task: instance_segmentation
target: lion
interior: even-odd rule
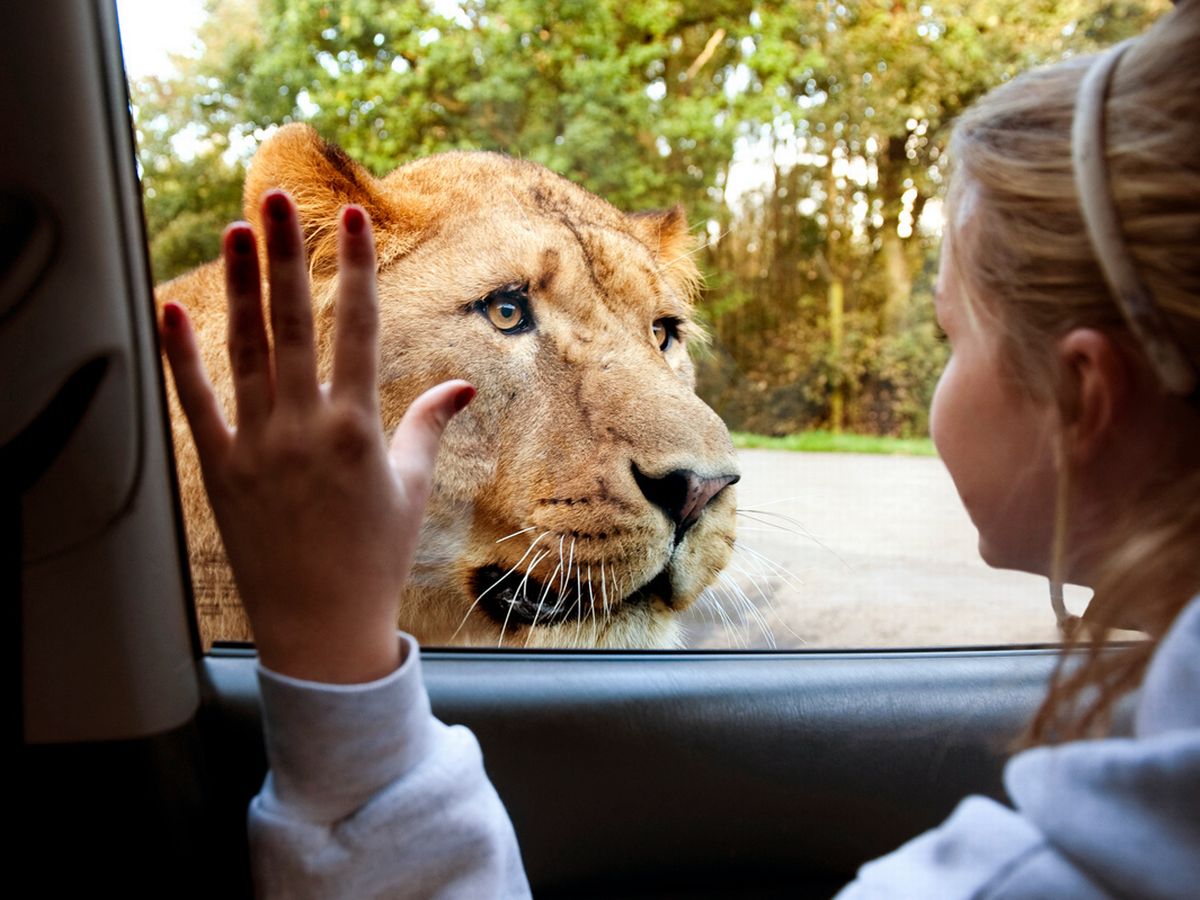
[[[304,124],[280,127],[257,151],[244,188],[246,218],[258,229],[259,198],[272,187],[287,190],[298,204],[312,278],[319,375],[330,378],[337,211],[348,202],[362,205],[374,223],[378,252],[381,424],[390,432],[419,393],[448,378],[467,378],[479,391],[473,403],[452,421],[445,434],[409,584],[398,604],[397,625],[428,645],[481,644],[546,647],[659,647],[679,645],[679,616],[714,580],[732,555],[738,466],[727,428],[696,394],[688,344],[702,337],[691,313],[699,279],[683,208],[627,214],[542,166],[491,152],[451,152],[412,162],[379,179]],[[249,638],[248,627],[208,504],[186,422],[172,397],[172,419],[197,606],[204,640]],[[218,259],[159,287],[156,299],[178,301],[190,310],[215,391],[229,417],[235,408],[225,343],[226,320],[222,264]]]

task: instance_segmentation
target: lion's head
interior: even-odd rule
[[[417,394],[446,378],[466,378],[479,396],[447,429],[410,587],[400,602],[399,625],[429,644],[486,642],[536,646],[655,646],[673,642],[676,618],[723,569],[733,546],[737,463],[725,425],[695,394],[687,343],[698,336],[691,305],[697,279],[683,210],[628,215],[541,166],[489,153],[451,153],[423,159],[377,179],[304,125],[282,127],[258,151],[246,181],[246,211],[253,222],[262,192],[280,186],[295,196],[306,229],[323,375],[329,374],[336,211],[349,201],[363,205],[374,219],[379,255],[382,360],[380,378],[384,427],[391,430]],[[201,612],[208,611],[206,631],[230,628],[212,616],[230,605],[231,586],[190,453],[184,452],[181,473]],[[160,288],[160,299],[175,298],[192,307],[217,390],[229,402],[219,262]]]

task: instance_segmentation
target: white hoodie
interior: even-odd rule
[[[1137,703],[1133,737],[1085,741],[1024,751],[1008,763],[1004,779],[1014,809],[983,798],[967,797],[943,825],[860,869],[858,879],[839,894],[838,900],[873,898],[971,898],[975,900],[1010,898],[1187,898],[1200,897],[1200,600],[1197,596],[1181,614],[1153,658]]]

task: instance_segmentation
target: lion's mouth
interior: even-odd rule
[[[649,581],[621,599],[611,596],[604,585],[577,579],[561,579],[543,582],[519,572],[489,565],[477,569],[474,575],[474,588],[478,607],[497,624],[507,628],[522,626],[547,626],[594,617],[608,618],[622,607],[647,603],[656,597],[671,606],[673,593],[666,567]]]

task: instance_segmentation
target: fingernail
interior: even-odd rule
[[[290,205],[286,196],[280,192],[276,192],[267,196],[265,203],[267,213],[271,219],[277,222],[282,223],[288,220],[290,213]]]
[[[231,235],[231,245],[235,253],[243,255],[250,254],[253,250],[253,241],[252,236],[249,230],[245,228],[238,228],[233,231]]]
[[[476,395],[476,389],[472,386],[468,386],[459,391],[454,400],[454,409],[455,413],[459,412],[467,406]]]
[[[182,322],[182,315],[180,309],[176,306],[172,304],[168,304],[163,307],[163,322],[165,327],[169,330],[175,330],[179,328]]]
[[[343,221],[348,233],[352,235],[358,235],[363,231],[365,220],[362,210],[358,207],[350,206],[345,209],[343,213]]]

